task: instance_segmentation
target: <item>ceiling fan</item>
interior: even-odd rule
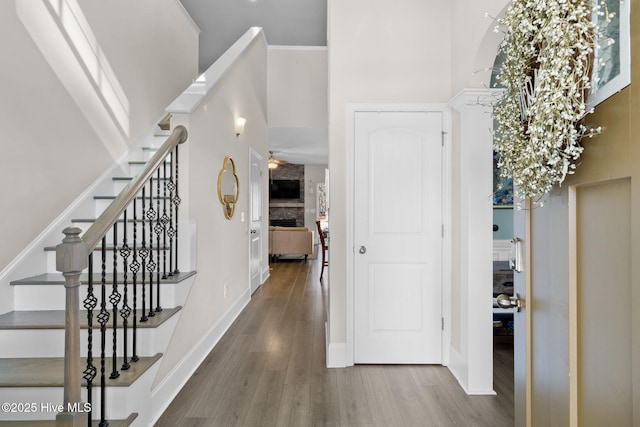
[[[287,164],[288,162],[284,160],[278,159],[273,156],[274,152],[269,150],[270,156],[268,160],[268,165],[269,169],[274,169],[281,165]]]

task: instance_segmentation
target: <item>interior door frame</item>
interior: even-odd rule
[[[345,358],[346,366],[354,366],[355,304],[355,270],[354,266],[355,258],[354,233],[355,209],[354,203],[355,187],[354,166],[355,156],[355,114],[361,112],[436,112],[442,114],[443,147],[442,152],[442,217],[444,232],[442,243],[442,316],[444,320],[444,325],[442,333],[442,365],[447,366],[450,359],[451,323],[451,282],[452,212],[452,184],[451,175],[452,171],[451,132],[452,125],[451,110],[446,104],[416,103],[349,103],[346,107],[346,134],[345,139],[347,151],[346,156],[347,171],[346,206],[346,300],[346,341]]]
[[[249,177],[249,197],[247,225],[249,233],[248,238],[248,246],[249,270],[248,274],[249,278],[249,285],[250,293],[255,292],[264,283],[263,270],[263,260],[264,252],[263,248],[264,230],[263,224],[264,218],[264,184],[261,179],[261,193],[260,232],[260,253],[259,257],[260,261],[259,272],[259,283],[255,290],[252,286],[252,248],[251,235],[250,231],[252,226],[253,210],[252,196],[253,186],[251,181],[252,175],[252,163],[254,158],[259,160],[261,177],[263,173],[263,156],[253,148],[249,147],[248,165]]]

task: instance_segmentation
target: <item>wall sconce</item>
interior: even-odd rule
[[[236,135],[237,137],[242,134],[243,134],[245,129],[246,119],[242,117],[238,116],[235,119],[234,124]]]

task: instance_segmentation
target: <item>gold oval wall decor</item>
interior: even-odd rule
[[[223,211],[226,218],[230,219],[233,217],[239,193],[239,180],[236,173],[235,162],[231,156],[226,156],[223,162],[223,166],[218,175],[217,188],[219,200],[223,207]],[[231,169],[228,168],[230,164]]]

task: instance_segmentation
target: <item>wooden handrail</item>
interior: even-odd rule
[[[166,141],[157,151],[147,164],[142,172],[126,187],[121,192],[101,215],[96,220],[87,231],[83,234],[82,239],[86,245],[87,251],[87,256],[93,250],[112,226],[118,219],[126,208],[161,164],[168,154],[172,152],[176,146],[185,142],[188,134],[184,126],[179,125],[173,131]]]

